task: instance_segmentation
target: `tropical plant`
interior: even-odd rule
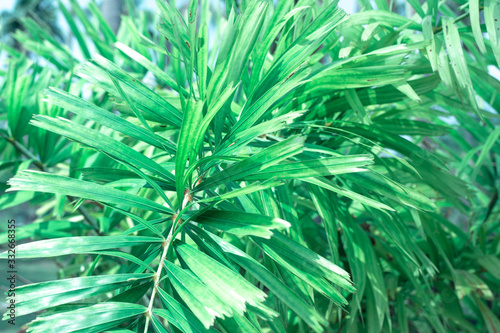
[[[408,18],[395,14],[386,0],[360,1],[361,12],[348,16],[332,1],[226,1],[225,13],[208,1],[193,1],[181,12],[172,3],[158,0],[159,16],[133,10],[133,1],[127,3],[131,16],[125,16],[116,35],[93,2],[89,18],[75,0],[71,11],[60,5],[83,58],[60,43],[34,21],[26,20],[26,31],[13,35],[36,59],[4,46],[10,56],[2,87],[1,171],[14,176],[2,187],[1,210],[31,201],[37,208],[38,220],[16,229],[17,246],[16,259],[54,258],[60,265],[59,280],[24,285],[15,290],[17,316],[40,313],[29,325],[29,332],[365,332],[499,332],[500,252],[498,189],[500,82],[488,72],[500,61],[499,1],[459,1],[459,14],[444,1],[407,1],[416,14]],[[0,234],[2,244],[9,244],[9,231]]]

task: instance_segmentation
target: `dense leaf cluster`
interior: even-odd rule
[[[41,24],[27,17],[14,36],[22,50],[3,45],[7,67],[1,74],[0,170],[11,179],[2,183],[1,211],[29,202],[37,207],[37,220],[17,228],[17,259],[54,258],[60,265],[59,280],[24,285],[15,291],[17,316],[38,313],[28,332],[280,332],[499,332],[500,247],[498,189],[500,82],[488,73],[500,63],[499,1],[407,1],[408,18],[394,13],[387,0],[359,1],[362,10],[350,16],[337,7],[337,1],[226,1],[225,7],[209,1],[190,1],[186,8],[178,10],[173,1],[158,0],[158,14],[134,10],[133,1],[127,1],[128,11],[116,36],[93,1],[87,13],[73,0],[70,8],[59,7],[71,31],[74,50],[56,40]],[[8,244],[8,232],[0,233],[0,243]]]

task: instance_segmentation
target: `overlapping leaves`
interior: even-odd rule
[[[462,327],[475,332],[471,320],[493,333],[500,328],[490,306],[498,286],[498,251],[488,237],[497,237],[498,229],[492,222],[498,215],[497,200],[498,116],[482,109],[497,108],[498,81],[487,74],[487,66],[498,65],[499,49],[496,15],[500,7],[496,1],[470,1],[464,7],[471,19],[471,27],[464,26],[445,1],[407,1],[417,12],[411,20],[390,11],[386,1],[360,1],[364,10],[349,17],[332,1],[278,1],[226,2],[226,17],[211,9],[208,1],[191,1],[184,15],[169,2],[158,1],[157,32],[151,34],[146,15],[127,16],[117,35],[108,26],[95,4],[90,5],[93,23],[75,1],[71,1],[75,17],[61,4],[61,8],[84,59],[93,58],[78,65],[75,57],[34,22],[26,20],[26,32],[17,32],[15,38],[55,66],[54,74],[35,65],[14,50],[1,95],[5,97],[7,129],[0,132],[5,151],[1,169],[12,168],[15,175],[4,187],[10,191],[26,191],[24,196],[11,196],[13,203],[0,199],[0,208],[37,199],[43,206],[37,223],[19,229],[22,238],[37,238],[16,248],[17,259],[70,257],[83,271],[62,270],[65,279],[27,285],[17,289],[18,315],[48,310],[29,325],[32,332],[100,332],[112,329],[124,331],[240,332],[325,330],[409,331],[408,319],[427,329],[442,332]],[[450,207],[462,213],[480,207],[469,216],[473,224],[468,235],[439,213]],[[466,130],[480,145],[472,149],[460,130]],[[445,123],[440,116],[455,117],[461,128]],[[90,97],[82,98],[83,82],[91,83]],[[471,184],[480,184],[478,192],[470,189]],[[26,171],[30,164],[40,170]],[[479,22],[483,10],[485,26]],[[458,166],[458,176],[451,173]]]

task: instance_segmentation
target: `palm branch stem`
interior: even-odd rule
[[[150,319],[152,315],[152,310],[156,294],[157,289],[160,282],[161,273],[164,266],[164,261],[167,255],[169,247],[174,237],[173,236],[177,234],[175,231],[176,227],[180,225],[182,228],[182,219],[178,218],[177,217],[190,201],[191,200],[189,195],[185,195],[183,200],[181,209],[177,215],[173,215],[172,219],[173,223],[169,233],[166,239],[162,244],[163,250],[157,271],[154,277],[154,285],[152,293],[150,298],[148,307],[146,313],[146,321],[145,326],[144,333],[148,333],[149,323]]]

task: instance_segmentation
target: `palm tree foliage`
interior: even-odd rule
[[[59,5],[80,50],[74,53],[31,19],[14,36],[35,58],[4,46],[9,58],[2,85],[1,170],[14,176],[2,186],[1,210],[29,201],[39,206],[36,222],[17,228],[17,259],[53,258],[61,264],[60,280],[24,285],[16,290],[17,316],[43,311],[29,326],[29,332],[358,332],[499,331],[500,250],[498,192],[500,82],[488,72],[500,63],[499,1],[458,1],[459,14],[446,1],[406,2],[415,14],[409,18],[393,13],[387,1],[360,1],[361,11],[349,16],[339,9],[336,1],[226,1],[225,12],[209,1],[191,1],[185,10],[179,11],[173,2],[158,1],[158,16],[132,10],[132,1],[116,35],[92,2],[89,16],[72,0],[72,9]],[[0,240],[7,245],[8,232]]]

